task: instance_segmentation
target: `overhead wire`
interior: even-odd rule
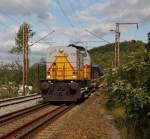
[[[72,28],[75,28],[74,24],[72,22],[66,13],[62,5],[59,0],[56,0],[56,2],[63,14],[66,18],[68,22]],[[15,22],[16,22],[20,23],[14,18],[13,18],[9,15],[4,12],[5,11],[0,10],[2,14],[6,15],[8,18]],[[77,10],[75,10],[73,5],[71,1],[72,0],[68,0],[70,6],[73,12],[74,10],[74,12]],[[106,41],[106,40],[102,38],[97,36],[98,35],[91,33],[93,32],[87,31],[94,36],[95,36],[100,39],[108,43],[108,41]],[[80,23],[78,19],[78,23],[80,27],[83,27],[81,23]],[[17,3],[24,8],[25,9],[24,5],[21,4],[21,3]],[[6,26],[7,25],[0,22],[0,24],[2,24]]]
[[[68,41],[59,41],[61,42],[56,41],[58,42],[54,41],[49,42],[47,41],[44,41],[40,42],[36,42],[39,43],[43,43],[47,44],[52,43],[59,43],[70,42]],[[84,40],[86,41],[80,41],[83,42],[92,42],[99,43],[97,42],[102,42],[104,41],[99,41],[93,40],[95,41]]]
[[[74,12],[75,14],[75,19],[77,20],[75,20],[78,25],[79,26],[81,31],[84,31],[84,28],[78,17],[78,15],[76,15],[76,9],[75,9],[73,4],[71,0],[68,0],[68,3],[73,14]],[[80,42],[84,43],[84,42],[80,40]],[[78,34],[80,35],[79,32]],[[80,36],[80,38],[81,38],[81,37]],[[75,41],[75,43],[76,43],[76,42]]]
[[[74,12],[75,14],[76,11],[71,1],[72,0],[68,0],[68,4],[70,5],[72,12]],[[81,28],[83,27],[81,23],[78,19],[77,15],[75,16],[77,17],[76,20],[78,24]]]
[[[84,30],[86,31],[92,35],[93,36],[94,36],[99,39],[104,41],[105,42],[109,44],[110,44],[112,43],[108,41],[99,36],[92,32],[87,29]]]
[[[49,36],[50,35],[56,31],[54,30],[50,32],[43,37],[31,44],[28,46],[32,46],[37,43],[38,43],[42,40]]]
[[[59,0],[56,0],[56,2],[64,16],[65,16],[68,22],[72,28],[76,28],[75,27],[70,19],[66,13]]]
[[[76,27],[72,22],[70,18],[66,13],[63,6],[60,2],[59,0],[56,0],[56,2],[60,9],[62,13],[65,17],[70,26],[72,27],[74,32],[75,32],[76,35],[73,37],[77,40],[78,40],[82,41],[80,40],[81,38],[80,36],[79,38],[79,33]]]
[[[38,24],[43,25],[42,30],[46,31],[49,30],[49,26],[42,20],[38,20],[40,21],[36,23],[40,23]],[[18,6],[22,8],[26,11],[27,10],[24,3],[24,6],[21,2],[20,0],[17,4]],[[35,28],[35,25],[38,25],[39,28],[39,25],[34,23],[33,20],[29,20],[29,24],[32,26],[33,24]],[[36,32],[35,30],[36,34],[38,34],[37,31]],[[43,27],[44,27],[44,28],[43,29]],[[48,34],[49,34],[49,33],[48,32]]]
[[[111,43],[101,37],[98,36],[94,33],[86,29],[85,30],[82,24],[78,18],[76,14],[77,20],[77,22],[82,29],[83,27],[83,30],[87,32],[101,40],[102,40],[101,43],[102,41],[104,42]],[[72,0],[68,0],[68,2],[73,12],[74,11],[75,12],[76,11],[71,1]]]

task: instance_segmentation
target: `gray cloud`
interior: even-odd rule
[[[76,12],[72,17],[73,19],[77,19],[78,20],[82,23],[84,24],[84,28],[86,28],[91,31],[100,36],[104,36],[109,33],[110,33],[109,30],[113,28],[114,28],[114,23],[119,22],[137,22],[141,24],[145,24],[150,22],[150,1],[148,0],[122,0],[124,1],[116,0],[109,0],[102,3],[96,3],[80,10],[76,11]],[[83,34],[83,32],[82,31],[78,31],[81,32],[78,34]],[[71,34],[73,32],[70,32],[70,36]]]
[[[10,54],[10,53],[6,51],[7,52],[1,51],[0,52],[0,62],[10,63],[11,62],[15,62],[17,60],[18,56],[16,55]]]
[[[82,16],[87,18],[88,21],[88,18],[90,23],[90,19],[94,16],[96,21],[98,21],[99,16],[103,16],[104,17],[102,21],[109,22],[126,21],[137,21],[141,23],[147,22],[147,20],[150,21],[150,1],[148,0],[122,0],[124,1],[116,0],[110,0],[104,3],[98,3],[91,6],[87,9],[79,12],[78,14],[79,14],[80,19],[82,19]]]
[[[18,29],[17,25],[8,25],[13,19],[13,21],[17,21],[17,18],[14,17],[19,16],[18,22],[19,20],[20,22],[20,16],[23,20],[27,17],[36,17],[37,20],[38,18],[37,22],[50,22],[48,21],[52,20],[52,16],[49,10],[52,3],[52,0],[12,0],[1,0],[0,3],[0,23],[5,24],[7,25],[5,29],[0,32],[0,41],[1,45],[0,50],[0,60],[6,62],[10,62],[16,59],[17,57],[14,55],[12,55],[8,52],[12,49],[11,48],[15,46],[15,34],[18,30]],[[35,52],[37,54],[37,58],[40,52],[37,50],[38,48],[35,50],[31,50],[33,55],[35,56]],[[11,21],[7,20],[7,18],[10,18]],[[4,27],[3,24],[1,29]],[[41,34],[43,33],[41,32],[40,32]]]
[[[115,22],[138,22],[142,24],[144,24],[150,22],[150,0],[122,0],[124,1],[118,0],[108,0],[102,3],[97,3],[90,5],[86,3],[90,3],[91,0],[79,0],[79,2],[75,4],[76,9],[79,5],[81,7],[75,11],[77,12],[73,14],[75,15],[70,15],[67,13],[69,17],[71,17],[73,22],[76,19],[80,21],[83,26],[83,28],[79,27],[71,28],[67,26],[67,27],[56,26],[57,31],[56,29],[57,37],[55,38],[68,38],[71,40],[77,40],[77,41],[84,38],[89,38],[92,36],[87,32],[84,30],[87,29],[93,32],[99,36],[103,36],[110,32],[108,30],[113,28]],[[49,21],[47,20],[52,19],[52,16],[50,12],[49,12],[52,1],[53,0],[1,0],[0,5],[0,13],[1,11],[9,15],[14,16],[20,15],[21,17],[24,16],[33,16],[31,15],[38,17],[38,19],[47,19],[43,21]],[[1,54],[3,51],[6,55],[10,48],[15,45],[14,38],[15,32],[17,31],[17,27],[13,26],[12,27],[8,29],[4,34],[4,32],[0,33],[0,39],[1,45],[0,50]],[[45,50],[48,46],[44,45],[38,46],[40,45],[37,45],[31,49],[32,59],[36,60],[37,59],[42,56],[46,52]],[[3,14],[1,15],[0,16],[0,22],[6,22],[6,20],[4,16],[4,14]],[[75,0],[71,0],[72,2],[76,2]],[[89,5],[88,7],[86,6]]]
[[[1,0],[0,3],[0,12],[10,15],[25,15],[23,16],[36,15],[38,17],[44,19],[42,18],[47,18],[51,16],[52,15],[48,12],[50,4],[51,4],[52,0],[41,0],[43,1],[39,0]]]

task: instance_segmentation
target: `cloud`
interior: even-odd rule
[[[32,53],[37,54],[41,54],[45,55],[47,52],[48,47],[49,49],[49,45],[47,44],[39,43],[41,44],[38,43],[34,45],[30,48],[31,52]]]
[[[100,0],[95,2],[90,0],[79,0],[76,3],[75,0],[71,0],[75,9],[69,10],[69,7],[67,10],[67,0],[60,0],[67,14],[71,20],[75,27],[72,28],[64,23],[66,20],[64,16],[62,22],[57,12],[61,11],[57,11],[49,12],[52,10],[58,10],[58,8],[51,6],[56,6],[55,0],[1,0],[0,5],[0,23],[6,23],[10,24],[10,22],[8,23],[7,19],[8,17],[4,15],[17,16],[21,19],[21,21],[27,18],[32,22],[33,22],[32,26],[35,27],[36,32],[38,32],[34,38],[36,40],[41,37],[46,35],[49,31],[44,28],[46,31],[41,30],[41,24],[35,19],[40,19],[41,22],[46,22],[50,23],[49,21],[56,19],[56,21],[52,22],[56,24],[50,26],[49,23],[47,28],[51,30],[52,28],[56,29],[53,37],[53,41],[71,40],[78,41],[85,39],[85,40],[92,39],[92,35],[91,35],[84,29],[87,29],[94,33],[98,36],[103,37],[111,32],[109,30],[114,28],[115,22],[138,22],[142,24],[150,23],[150,0],[122,0],[124,1],[116,0]],[[5,53],[9,51],[11,47],[15,45],[14,38],[15,40],[15,34],[19,28],[15,25],[11,25],[5,32],[0,32],[0,42],[1,44],[0,51]],[[31,54],[35,56],[40,57],[45,54],[47,49],[50,46],[46,44],[37,44],[31,48]],[[77,24],[78,21],[81,25]],[[56,23],[54,22],[59,22],[61,23]],[[51,37],[49,35],[48,39]]]
[[[18,56],[16,55],[11,54],[8,52],[1,52],[0,50],[0,62],[10,63],[11,62],[15,62],[18,58]]]
[[[16,60],[19,57],[15,54],[10,54],[10,52],[11,48],[15,46],[15,35],[19,28],[16,26],[13,25],[11,26],[5,30],[5,33],[1,32],[0,33],[0,41],[1,45],[0,50],[0,62],[2,61],[6,63],[9,63]],[[31,63],[38,62],[42,56],[45,56],[47,52],[47,48],[50,46],[46,44],[42,44],[38,43],[34,45],[30,48],[30,57],[33,58],[29,60],[31,60]],[[48,33],[44,31],[42,32],[37,33],[37,37],[36,40],[39,40],[39,38],[41,38],[47,34],[48,34]],[[35,40],[33,41],[34,43],[35,41]]]
[[[52,16],[50,12],[49,11],[50,6],[52,2],[52,0],[21,0],[23,1],[17,0],[10,0],[12,1],[6,0],[1,0],[0,5],[0,23],[6,24],[7,26],[4,31],[3,28],[5,26],[0,26],[0,29],[2,29],[0,32],[0,41],[1,45],[0,50],[0,61],[9,62],[15,61],[17,58],[18,57],[14,54],[10,54],[9,52],[11,49],[11,48],[15,46],[15,35],[19,28],[19,25],[15,24],[11,25],[10,22],[11,22],[13,18],[13,22],[16,18],[17,20],[16,16],[20,16],[19,17],[18,21],[20,22],[20,17],[22,21],[23,20],[27,17],[31,19],[29,20],[35,20],[31,17],[36,17],[37,20],[36,21],[40,20],[46,22],[50,21],[52,18]],[[35,59],[39,59],[35,57],[39,57],[44,53],[41,52],[44,52],[40,49],[40,46],[35,47],[31,48],[31,54],[35,56],[34,60]],[[40,38],[46,34],[46,32],[40,31],[41,32],[37,34],[37,38]],[[6,19],[10,18],[11,21],[10,21]]]
[[[141,24],[145,24],[149,22],[150,22],[150,1],[148,0],[122,0],[124,1],[116,0],[106,0],[108,1],[95,3],[87,6],[86,9],[83,5],[84,8],[82,10],[82,8],[75,12],[73,16],[72,14],[72,20],[76,19],[79,22],[83,25],[83,27],[100,36],[104,36],[108,34],[110,29],[113,29],[116,22],[137,22]],[[67,29],[66,31],[65,29],[65,34],[68,35],[72,36],[73,33],[75,29]],[[81,36],[83,36],[83,32],[78,28],[76,29]],[[86,37],[88,33],[84,33],[84,34]],[[87,0],[86,0],[86,1],[90,2]]]
[[[4,16],[0,15],[0,23],[7,21],[6,20],[6,18]]]
[[[0,32],[0,41],[1,45],[0,50],[1,54],[3,51],[5,53],[10,51],[13,46],[14,48],[15,44],[15,33],[17,32],[18,28],[17,26],[13,25],[11,26],[4,31],[6,32]]]
[[[49,11],[49,7],[52,1],[52,0],[24,0],[1,0],[0,5],[0,11],[6,14],[11,15],[21,15],[25,16],[36,15],[38,18],[43,19],[47,18],[51,18],[52,15],[47,11]]]
[[[83,20],[81,19],[86,20],[83,18],[89,19],[89,23],[91,20],[90,20],[91,18],[94,22],[97,19],[104,19],[104,21],[112,22],[123,21],[134,21],[143,22],[141,23],[148,21],[146,20],[150,20],[150,1],[148,0],[129,0],[125,0],[120,2],[120,0],[110,0],[104,3],[97,3],[93,5],[92,5],[85,10],[81,11],[77,13],[80,19]],[[93,15],[95,18],[95,20],[93,20]],[[104,18],[99,18],[99,16],[103,17]]]

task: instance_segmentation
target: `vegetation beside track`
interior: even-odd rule
[[[117,69],[113,69],[109,71],[107,78],[108,88],[108,93],[109,99],[107,103],[108,106],[114,111],[118,109],[117,113],[114,112],[115,120],[119,128],[120,127],[124,133],[123,132],[124,139],[149,139],[150,137],[150,73],[150,52],[141,52],[137,54],[136,54],[130,62],[121,66]],[[118,112],[123,114],[119,115]]]
[[[16,97],[17,96],[20,94],[21,94],[20,89],[20,87],[22,83],[22,66],[17,62],[15,63],[11,63],[7,64],[1,63],[0,66],[0,98]],[[42,59],[41,62],[35,64],[30,67],[30,74],[29,85],[33,88],[31,93],[35,93],[39,92],[38,78],[40,79],[44,78],[45,70],[46,66],[39,63],[43,62],[44,61]],[[38,69],[37,65],[39,64],[42,66],[39,67],[39,76],[38,73]]]
[[[105,73],[108,86],[108,100],[107,105],[112,111],[116,124],[120,129],[123,139],[149,139],[150,137],[150,80],[150,52],[146,52],[145,48],[145,43],[139,41],[135,41],[133,40],[129,42],[124,42],[120,43],[120,54],[121,64],[118,69],[113,69],[113,63],[114,55],[113,44],[106,45],[104,46],[91,49],[90,51],[93,61],[101,66]],[[150,42],[146,46],[147,47]]]

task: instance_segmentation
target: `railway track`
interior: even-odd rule
[[[22,138],[27,137],[31,134],[32,134],[40,128],[42,127],[40,126],[44,126],[48,123],[50,123],[52,122],[61,116],[75,106],[74,104],[66,105],[64,104],[59,106],[49,105],[48,103],[46,104],[39,104],[35,106],[14,112],[10,114],[7,114],[3,116],[0,116],[0,139],[11,139],[13,138],[18,139]]]
[[[3,107],[4,107],[17,104],[29,101],[39,99],[41,98],[41,95],[37,94],[31,94],[33,95],[23,96],[17,97],[5,99],[0,100],[0,108]]]

